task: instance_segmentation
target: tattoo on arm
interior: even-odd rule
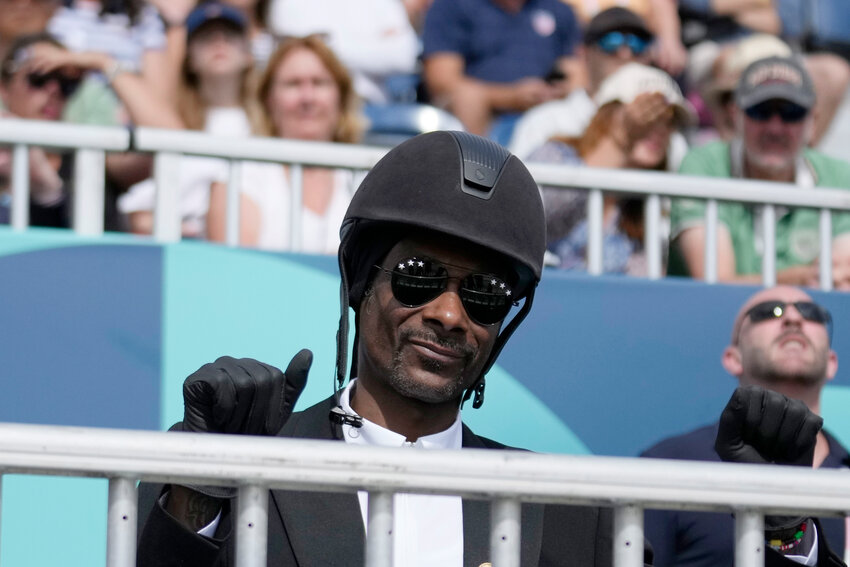
[[[221,508],[221,503],[217,500],[200,493],[195,492],[189,496],[186,517],[192,528],[197,531],[209,524],[216,516]]]
[[[221,509],[223,504],[221,500],[211,497],[183,486],[172,485],[166,508],[168,512],[189,529],[196,532],[209,524],[214,519]]]

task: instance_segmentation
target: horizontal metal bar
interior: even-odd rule
[[[86,125],[82,124],[22,119],[3,118],[0,122],[0,144],[28,144],[42,147],[72,149],[96,149],[110,151],[125,151],[129,149],[130,143],[130,132],[126,128],[116,127]]]
[[[388,491],[459,495],[472,499],[517,498],[523,501],[613,505],[628,502],[647,508],[720,510],[759,509],[764,513],[827,512],[838,514],[850,508],[850,476],[838,470],[813,470],[789,467],[592,456],[543,455],[526,452],[475,450],[453,451],[401,451],[390,448],[350,446],[339,442],[241,436],[9,424],[0,424],[0,472],[107,477],[133,477],[148,481],[242,485],[255,484],[267,487],[324,491]]]
[[[589,189],[594,188],[626,194],[656,194],[672,197],[682,197],[762,204],[769,203],[793,207],[826,208],[841,210],[850,210],[850,193],[847,189],[818,187],[801,191],[796,184],[685,175],[661,172],[621,169],[593,168],[582,166],[527,163],[527,167],[537,182],[542,185]]]
[[[537,182],[544,185],[612,191],[634,194],[655,194],[671,197],[687,197],[725,201],[846,210],[850,210],[850,190],[818,187],[802,191],[794,184],[680,175],[671,173],[538,163],[530,162],[526,164]],[[368,170],[387,152],[386,148],[347,144],[300,141],[258,137],[236,139],[197,132],[139,127],[133,133],[133,149],[149,152],[163,151],[225,158]],[[4,119],[0,125],[0,144],[30,144],[44,147],[100,149],[110,151],[130,150],[130,133],[126,128],[97,126],[17,119]]]
[[[181,131],[147,128],[136,128],[134,138],[134,146],[137,150],[153,152],[164,151],[222,158],[283,163],[298,163],[306,165],[355,169],[370,169],[387,152],[387,148],[383,148],[360,145],[292,140],[262,137],[241,138],[214,136],[201,132]]]

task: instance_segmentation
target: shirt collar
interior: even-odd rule
[[[459,410],[456,419],[448,429],[437,433],[421,437],[416,442],[408,442],[405,436],[392,431],[374,423],[362,417],[362,425],[359,429],[348,425],[342,425],[343,437],[346,443],[375,446],[390,447],[410,447],[428,449],[460,449],[462,445],[462,422]],[[341,394],[339,403],[345,412],[358,415],[350,406],[350,394],[357,380],[352,378]]]

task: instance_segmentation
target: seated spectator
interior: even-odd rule
[[[130,0],[119,2],[108,0],[73,0],[55,13],[48,26],[48,30],[73,52],[95,52],[108,54],[117,62],[112,72],[99,74],[101,79],[108,81],[114,73],[125,71],[136,72],[151,86],[151,90],[163,98],[172,96],[176,87],[170,73],[165,72],[167,64],[165,27],[155,7],[142,0]]]
[[[168,41],[181,34],[178,30],[166,30],[156,8],[144,0],[68,0],[56,12],[48,25],[48,31],[56,36],[70,51],[80,53],[96,53],[108,55],[112,61],[109,66],[89,74],[81,89],[81,98],[68,109],[70,120],[89,123],[130,126],[132,122],[121,95],[115,91],[114,78],[123,74],[136,74],[145,85],[145,91],[161,103],[175,100],[177,80],[176,65],[170,65],[168,57]],[[126,230],[124,219],[116,212],[116,200],[129,186],[150,176],[152,172],[152,158],[149,154],[125,152],[106,154],[106,230]]]
[[[796,58],[771,57],[754,62],[743,73],[735,94],[737,132],[732,142],[717,141],[693,150],[684,158],[681,173],[704,176],[752,179],[793,183],[803,189],[817,186],[850,188],[850,165],[805,147],[813,129],[812,109],[815,102],[815,93],[811,79],[803,64]],[[737,203],[720,203],[718,207],[717,256],[717,272],[719,281],[760,282],[763,244],[760,218],[755,207]],[[819,236],[819,212],[812,209],[779,209],[775,234],[777,282],[793,285],[816,285],[818,280]],[[705,202],[683,199],[673,201],[669,274],[704,278],[705,229],[704,222]],[[850,213],[832,214],[834,280],[836,289],[846,289],[850,283]]]
[[[415,73],[419,46],[417,35],[408,18],[403,5],[399,0],[295,0],[270,0],[269,24],[275,35],[282,37],[320,34],[350,71],[357,92],[367,103],[384,104],[391,98],[386,82],[389,77],[396,75],[410,75]]]
[[[679,0],[679,11],[682,18],[682,33],[685,44],[691,48],[689,70],[695,84],[708,75],[718,54],[724,53],[726,44],[732,44],[751,34],[760,32],[781,37],[797,52],[805,53],[803,61],[812,79],[817,97],[817,107],[814,113],[814,129],[809,144],[816,147],[827,132],[845,96],[850,80],[850,64],[840,56],[805,42],[801,31],[816,27],[812,20],[812,13],[826,12],[838,18],[835,22],[841,22],[841,12],[848,10],[845,0],[826,0],[815,2],[807,0],[784,0],[777,2],[758,0]],[[809,8],[816,3],[817,9]],[[829,8],[833,2],[837,6]]]
[[[273,55],[260,81],[259,96],[266,115],[266,133],[282,138],[311,141],[354,143],[358,141],[362,128],[358,105],[351,78],[341,62],[318,36],[285,40]],[[291,180],[289,167],[271,163],[244,163],[242,167],[240,207],[240,241],[242,245],[275,250],[290,249],[290,202]],[[316,253],[336,253],[339,242],[338,229],[356,185],[351,170],[331,170],[319,168],[303,168],[302,251]],[[209,238],[224,242],[226,235],[226,185],[216,182],[212,188],[208,222]]]
[[[839,356],[830,348],[832,321],[829,312],[801,290],[785,285],[757,291],[742,306],[733,324],[731,342],[723,351],[721,362],[724,369],[735,378],[740,386],[761,387],[803,402],[815,414],[820,414],[822,389],[835,377]],[[728,512],[715,513],[667,510],[646,510],[646,535],[653,547],[655,567],[719,567],[734,565],[734,517]],[[642,457],[721,462],[714,444],[720,425],[717,421],[689,432],[665,439],[645,451]],[[850,465],[849,452],[825,429],[817,434],[812,465],[817,468],[847,469]],[[844,519],[826,518],[819,521],[818,528],[834,550],[845,550]],[[805,557],[810,540],[792,542],[793,555]]]
[[[448,110],[460,119],[468,131],[489,137],[503,144],[508,143],[513,125],[519,114],[539,104],[564,97],[580,81],[581,67],[574,49],[582,35],[571,8],[559,0],[435,0],[426,16],[423,38],[424,80],[432,103]]]
[[[253,74],[247,23],[240,12],[226,4],[208,2],[200,5],[188,15],[186,20],[187,38],[187,55],[181,70],[181,84],[178,92],[177,107],[183,127],[222,136],[247,136],[260,130],[261,112],[252,87]],[[198,238],[206,236],[206,216],[209,205],[210,187],[212,183],[226,181],[229,169],[226,161],[212,158],[188,157],[182,159],[179,186],[183,237]],[[130,228],[135,233],[148,234],[152,231],[156,189],[153,178],[132,186],[118,201],[119,210],[128,216]]]
[[[682,72],[687,62],[687,52],[681,40],[680,23],[675,2],[668,0],[563,0],[573,8],[583,28],[587,27],[594,17],[602,12],[612,8],[622,8],[634,13],[646,22],[657,38],[653,47],[652,62],[667,72],[672,76],[676,77]]]
[[[787,57],[792,55],[791,47],[774,35],[760,33],[747,36],[737,41],[724,45],[711,66],[710,75],[696,85],[702,99],[710,113],[712,127],[720,139],[728,141],[735,137],[735,118],[734,92],[744,69],[757,60],[773,56]]]
[[[529,161],[580,164],[597,167],[665,170],[671,133],[694,122],[696,118],[675,82],[663,71],[636,63],[630,63],[621,68],[602,83],[596,98],[599,108],[584,133],[578,137],[556,137],[530,155]],[[604,197],[603,222],[603,271],[644,276],[647,270],[643,241],[643,203],[641,199],[621,198],[609,194]],[[586,269],[588,236],[587,211],[587,191],[542,187],[546,215],[548,249],[559,257],[559,266],[566,269]]]
[[[572,90],[567,96],[543,103],[528,110],[518,119],[508,146],[512,153],[523,159],[553,136],[578,136],[584,131],[597,109],[593,99],[603,81],[622,66],[630,62],[649,63],[650,48],[654,38],[643,19],[626,8],[614,7],[601,12],[592,19],[585,30],[583,44],[577,50],[577,56],[583,67],[587,85]]]
[[[32,48],[41,44],[48,44],[64,50],[52,36],[43,33],[27,36],[21,36],[13,42],[2,61],[0,69],[0,96],[6,109],[1,116],[54,121],[60,120],[66,102],[79,85],[83,75],[80,70],[67,68],[45,72],[38,70],[33,61]],[[40,148],[31,148],[29,155],[29,178],[30,190],[29,223],[35,226],[69,227],[68,209],[73,160],[73,155],[48,152]],[[4,148],[0,153],[0,224],[10,223],[11,198],[12,151]]]

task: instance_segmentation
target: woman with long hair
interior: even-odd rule
[[[618,70],[602,83],[595,99],[598,109],[584,133],[577,137],[555,137],[530,155],[528,161],[587,165],[592,167],[666,170],[671,136],[675,131],[694,122],[693,112],[673,79],[660,70],[637,63],[630,63]],[[609,193],[605,195],[603,207],[603,270],[608,273],[623,273],[633,275],[647,275],[643,243],[643,202],[639,199],[623,198]],[[586,191],[544,187],[542,191],[546,211],[548,251],[558,257],[556,264],[565,269],[585,269],[588,237]]]
[[[181,69],[176,107],[183,128],[204,131],[213,135],[243,137],[258,133],[262,128],[262,112],[254,94],[255,82],[249,45],[247,24],[240,12],[225,4],[210,2],[199,5],[187,18],[187,50]],[[181,173],[179,182],[183,237],[204,237],[211,183],[227,179],[228,168],[225,161],[211,158],[188,157],[181,160]],[[153,210],[155,198],[155,187],[152,178],[131,187],[118,201],[119,210],[127,215],[131,231],[139,233],[150,233],[153,226]]]
[[[317,35],[301,38],[291,38],[283,42],[271,57],[259,84],[258,95],[264,111],[264,134],[276,137],[308,141],[354,143],[359,141],[363,126],[357,97],[349,73],[331,49]],[[291,167],[277,164],[248,162],[242,165],[240,205],[240,243],[246,246],[282,250],[291,248],[289,220],[290,216]],[[339,243],[338,229],[355,187],[355,180],[351,171],[304,167],[302,178],[302,251],[334,254]],[[221,241],[225,239],[226,187],[221,183],[215,183],[212,189],[208,223],[208,234],[211,239]]]

